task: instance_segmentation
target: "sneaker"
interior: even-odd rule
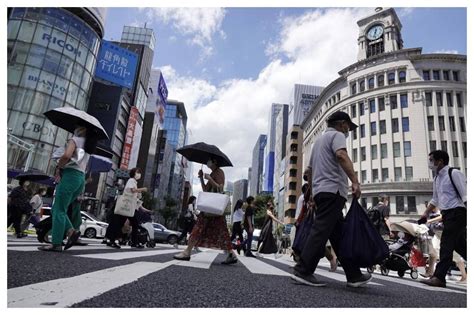
[[[75,230],[69,235],[69,237],[67,239],[66,246],[65,244],[64,250],[66,250],[73,246],[77,241],[79,239],[80,233],[79,231]]]
[[[365,274],[363,274],[357,278],[353,280],[349,281],[347,281],[347,286],[350,287],[360,287],[366,284],[372,279],[372,275],[369,273]]]
[[[182,252],[182,253],[177,254],[173,256],[173,259],[178,260],[188,261],[190,260],[190,256],[188,256]]]
[[[120,249],[121,249],[121,246],[114,242],[107,242],[106,245],[113,248]]]
[[[245,253],[245,257],[250,257],[255,258],[257,257],[250,252],[246,252],[248,253]]]
[[[228,265],[237,263],[238,261],[237,257],[233,255],[228,255],[228,256],[225,261],[222,261],[221,264]]]
[[[439,287],[446,287],[446,282],[441,281],[441,280],[434,276],[429,279],[424,279],[420,281],[422,283],[430,286]]]
[[[293,275],[291,275],[291,279],[302,284],[309,285],[307,286],[321,287],[326,286],[326,283],[318,281],[314,275],[313,274],[307,275],[301,273],[294,269],[293,270]]]
[[[145,247],[144,246],[140,244],[133,244],[129,247],[141,249]]]

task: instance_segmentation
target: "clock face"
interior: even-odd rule
[[[372,27],[371,27],[367,33],[367,38],[370,40],[375,40],[381,37],[383,33],[383,27],[380,25],[376,25]]]

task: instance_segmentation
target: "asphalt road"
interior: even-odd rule
[[[334,273],[328,272],[328,262],[322,261],[315,275],[327,283],[326,287],[315,288],[297,284],[290,278],[292,262],[287,255],[277,257],[270,255],[260,258],[248,258],[240,256],[237,264],[228,266],[219,264],[227,257],[221,251],[207,250],[194,254],[190,262],[179,262],[172,259],[173,254],[179,251],[169,245],[161,244],[153,249],[132,249],[128,247],[117,250],[101,245],[99,240],[93,240],[89,246],[72,248],[62,253],[41,252],[35,248],[39,245],[33,236],[19,240],[8,235],[8,272],[7,283],[8,307],[38,307],[125,308],[136,307],[159,308],[207,307],[244,308],[283,308],[296,307],[315,308],[326,307],[349,308],[393,308],[422,307],[426,308],[467,307],[466,285],[460,285],[450,280],[446,289],[428,287],[410,278],[407,273],[403,279],[392,273],[388,276],[383,276],[376,272],[370,284],[363,288],[348,288],[341,267]]]

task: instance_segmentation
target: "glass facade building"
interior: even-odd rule
[[[9,133],[18,138],[35,146],[31,159],[31,168],[51,173],[50,156],[55,146],[63,146],[68,136],[67,132],[52,125],[42,113],[54,108],[67,106],[86,111],[103,28],[98,18],[94,18],[91,11],[84,8],[13,8],[8,10],[8,95],[7,100]],[[18,149],[15,145],[8,143],[8,167],[17,167],[25,161],[14,160],[18,155]]]

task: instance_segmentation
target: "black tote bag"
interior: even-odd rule
[[[389,248],[381,236],[373,225],[362,207],[355,198],[354,198],[344,221],[341,241],[340,241],[338,257],[345,260],[353,266],[362,267],[371,267],[382,262],[389,254]]]

